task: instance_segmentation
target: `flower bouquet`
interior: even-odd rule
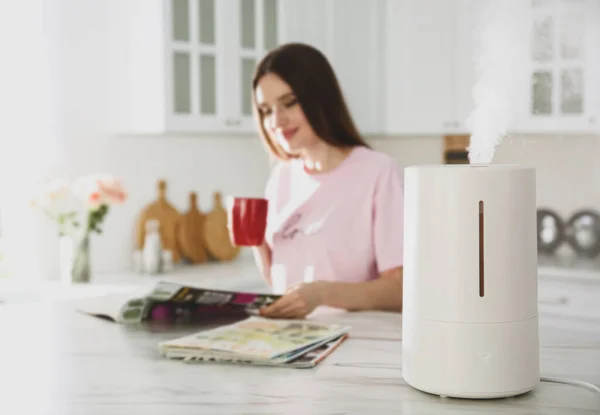
[[[90,278],[90,238],[92,233],[102,233],[101,226],[111,206],[123,204],[127,196],[120,181],[111,176],[105,175],[88,175],[75,180],[72,184],[63,178],[55,179],[48,183],[39,196],[33,200],[32,205],[41,211],[57,224],[60,238],[60,265],[61,279],[71,282],[88,282]]]

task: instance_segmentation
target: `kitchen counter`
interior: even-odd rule
[[[269,288],[260,274],[252,257],[244,256],[230,262],[210,262],[205,264],[180,266],[169,272],[155,275],[136,274],[132,271],[127,271],[94,275],[90,284],[66,285],[56,281],[28,285],[18,282],[0,281],[0,303],[19,303],[37,301],[51,301],[70,298],[96,296],[111,293],[148,290],[157,282],[162,280],[217,289],[225,289],[248,290],[260,292],[269,292]],[[545,257],[539,256],[538,275],[541,289],[540,302],[562,302],[555,290],[549,298],[545,292],[545,287],[549,284],[559,283],[579,287],[586,291],[600,291],[600,262],[569,257]]]
[[[594,260],[570,257],[547,257],[539,256],[538,285],[539,313],[546,318],[553,319],[556,326],[577,327],[582,330],[590,330],[600,332],[600,265]]]
[[[212,364],[186,364],[160,358],[157,342],[195,332],[211,325],[170,327],[147,325],[124,326],[75,312],[67,301],[0,306],[0,325],[3,329],[0,347],[0,387],[3,392],[0,401],[0,414],[56,415],[205,414],[436,414],[489,413],[557,415],[598,414],[600,407],[600,394],[577,386],[542,382],[535,391],[517,397],[484,401],[443,398],[417,391],[404,382],[401,370],[401,315],[396,313],[371,312],[349,313],[322,308],[311,318],[353,325],[351,337],[314,369],[271,368]],[[541,369],[544,376],[585,381],[600,384],[600,333],[558,329],[541,321]]]

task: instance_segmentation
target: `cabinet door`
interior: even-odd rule
[[[222,40],[218,35],[217,30],[220,23],[218,19],[216,0],[165,0],[166,40],[165,55],[166,77],[167,128],[171,131],[192,132],[220,130],[223,107],[219,87],[224,81],[222,72],[218,70],[224,51]]]
[[[223,122],[229,131],[255,133],[257,127],[253,116],[252,103],[253,99],[252,80],[256,66],[266,53],[279,44],[278,4],[277,0],[219,0],[219,4],[223,6],[222,17],[227,23],[223,26],[222,31],[225,42],[225,51],[222,70],[227,78],[222,90],[224,102],[223,112],[225,116]]]
[[[360,132],[364,134],[381,133],[384,129],[385,112],[382,97],[384,70],[381,57],[385,35],[382,24],[385,0],[281,0],[283,26],[281,31],[283,42],[300,42],[309,44],[317,48],[326,55],[335,72],[345,97],[349,109]]]
[[[477,5],[480,0],[455,0],[456,12],[454,22],[454,32],[455,36],[454,51],[454,103],[453,122],[451,131],[455,134],[467,134],[471,132],[468,124],[468,120],[475,108],[475,103],[473,91],[476,81],[476,74],[474,62],[474,54],[476,50],[476,39],[474,35],[476,30],[477,14],[478,10]]]
[[[454,114],[455,97],[454,80],[454,19],[455,7],[454,2],[442,0],[389,0],[386,4],[386,49],[385,58],[387,62],[386,114],[387,132],[393,134],[438,134],[446,132],[456,125]]]
[[[281,38],[281,43],[298,42],[306,43],[317,48],[322,52],[330,59],[331,57],[331,47],[329,39],[331,37],[330,30],[328,26],[331,7],[333,3],[328,0],[279,0],[280,13],[279,30]]]
[[[520,109],[518,130],[525,132],[565,132],[584,133],[598,131],[598,101],[598,48],[598,0],[532,0],[530,12],[527,65],[527,95]]]
[[[384,0],[330,0],[331,8],[328,18],[328,41],[331,61],[346,99],[347,104],[359,131],[364,134],[377,134],[384,132],[385,108],[382,101],[384,69],[382,63],[383,43],[385,34],[382,24],[385,4]]]

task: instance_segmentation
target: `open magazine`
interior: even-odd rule
[[[341,344],[348,336],[351,326],[303,320],[279,320],[252,316],[235,323],[203,331],[175,339],[159,343],[159,350],[162,356],[171,359],[180,359],[187,363],[198,362],[210,362],[306,368],[315,366]]]
[[[81,304],[76,307],[78,311],[119,323],[135,323],[145,321],[156,321],[185,322],[202,321],[208,317],[223,316],[247,316],[256,315],[259,309],[274,302],[280,295],[208,289],[178,284],[170,282],[160,281],[149,292],[139,295],[125,295],[121,294],[87,299]]]

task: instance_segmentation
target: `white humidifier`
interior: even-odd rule
[[[464,398],[494,398],[518,395],[534,389],[540,381],[537,295],[536,178],[534,168],[515,165],[425,165],[405,168],[405,229],[402,370],[405,381],[416,389],[441,396]]]

